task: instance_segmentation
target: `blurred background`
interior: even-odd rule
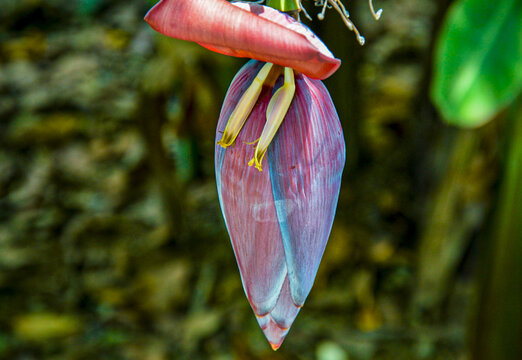
[[[366,41],[362,48],[332,9],[323,22],[317,20],[313,1],[303,1],[315,21],[304,20],[344,64],[326,83],[336,104],[347,142],[347,160],[335,223],[313,290],[279,352],[273,352],[265,340],[246,299],[218,203],[213,162],[215,127],[228,84],[245,61],[215,54],[195,44],[170,39],[153,32],[142,18],[154,1],[136,0],[2,0],[0,15],[0,359],[129,359],[152,360],[181,359],[303,359],[338,360],[400,359],[521,359],[522,330],[522,271],[518,261],[522,255],[522,217],[521,40],[522,5],[515,0],[499,0],[484,8],[497,23],[476,26],[474,17],[460,16],[450,0],[375,0],[375,7],[385,9],[381,21],[373,21],[366,1],[344,1]],[[484,98],[468,108],[451,91],[453,75],[465,72],[470,90],[493,84],[503,96],[499,101]],[[480,67],[466,73],[465,60],[478,59]],[[485,0],[467,0],[468,5],[480,9]],[[451,31],[470,31],[467,42]],[[490,100],[493,110],[475,115]]]

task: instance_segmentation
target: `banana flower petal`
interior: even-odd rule
[[[291,17],[272,8],[252,3],[230,3],[224,0],[161,0],[146,14],[145,19],[153,29],[165,35],[184,40],[194,41],[211,50],[230,56],[251,58],[292,68],[314,79],[325,79],[335,72],[340,65],[340,60],[335,58],[317,36],[307,27]]]
[[[266,113],[274,94],[282,84],[281,78],[273,88],[263,87],[258,99],[233,146],[226,148],[216,145],[215,161],[218,192],[221,206],[240,271],[243,287],[261,328],[274,349],[279,347],[310,291],[333,223],[345,160],[345,143],[337,114],[328,92],[321,81],[312,79],[302,74],[295,74],[295,94],[283,121],[266,152],[263,171],[244,165],[254,156],[255,150],[250,141],[260,137],[267,121]],[[218,123],[216,138],[220,138],[232,113],[264,64],[253,60],[241,69],[233,80],[225,99]]]

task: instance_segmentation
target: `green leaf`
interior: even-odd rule
[[[441,30],[435,55],[435,63],[431,93],[433,99],[446,121],[452,124],[467,127],[479,126],[490,120],[496,113],[515,99],[522,89],[522,0],[460,0],[450,10]]]

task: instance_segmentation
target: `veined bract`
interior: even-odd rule
[[[209,49],[227,55],[257,59],[247,63],[234,78],[225,99],[218,123],[216,135],[216,179],[220,202],[239,268],[244,288],[258,321],[273,349],[278,349],[311,289],[333,222],[345,160],[345,145],[338,117],[328,92],[319,79],[328,78],[341,64],[309,29],[291,17],[271,8],[256,4],[240,3],[232,4],[223,0],[162,0],[151,9],[145,19],[156,30],[168,36],[196,42]]]
[[[246,165],[256,152],[250,142],[260,137],[266,122],[266,112],[273,93],[283,81],[277,81],[274,89],[267,86],[262,91],[256,104],[235,141],[235,145],[224,149],[217,144],[215,156],[216,178],[220,202],[240,271],[244,289],[260,325],[273,348],[277,349],[281,344],[297,314],[311,289],[331,228],[336,208],[345,158],[345,143],[337,114],[327,90],[320,80],[314,80],[298,73],[295,82],[295,95],[282,124],[272,142],[263,161],[263,172]],[[216,138],[220,139],[231,113],[263,64],[252,60],[241,69],[233,80],[225,99],[217,127]]]

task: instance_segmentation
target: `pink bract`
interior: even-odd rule
[[[239,268],[244,289],[259,324],[273,349],[279,348],[311,289],[330,233],[335,214],[345,160],[345,142],[337,112],[326,88],[321,81],[298,74],[295,78],[295,95],[286,115],[263,160],[263,172],[246,164],[256,152],[251,143],[260,137],[266,122],[266,114],[274,89],[264,86],[258,100],[233,145],[225,149],[216,143],[215,150],[216,181],[221,207]],[[220,115],[216,132],[216,140],[221,138],[231,114],[263,65],[253,60],[244,65],[230,85]],[[276,91],[282,83],[281,79],[275,86]]]
[[[291,17],[272,8],[256,4],[240,3],[230,3],[224,0],[160,0],[147,14],[145,19],[153,29],[167,36],[195,42],[213,51],[230,56],[250,58],[266,62],[270,62],[291,68],[308,76],[315,79],[325,79],[334,73],[340,65],[341,61],[335,57],[314,33],[307,27]]]

